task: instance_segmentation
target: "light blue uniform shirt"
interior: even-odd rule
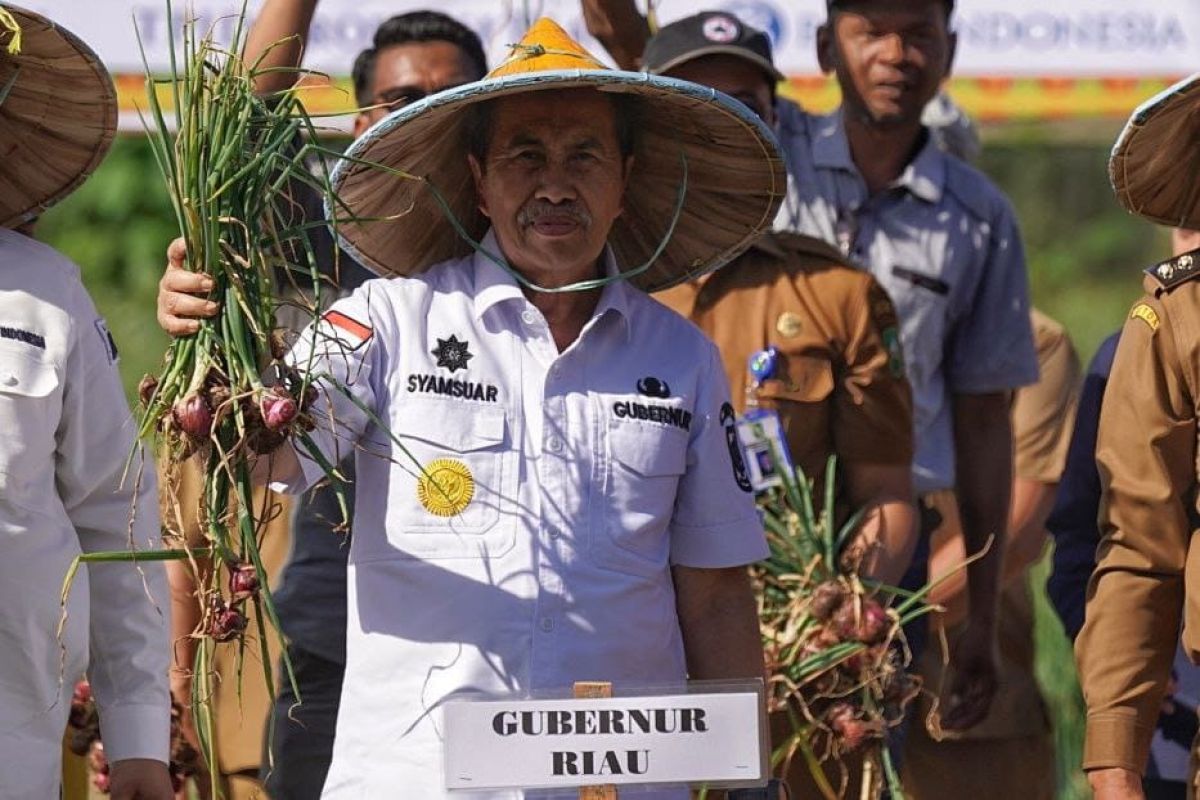
[[[1030,322],[1025,258],[1015,215],[1007,199],[980,171],[942,152],[931,137],[893,186],[871,197],[851,157],[840,111],[827,116],[809,115],[790,103],[781,103],[780,137],[788,163],[790,187],[776,226],[830,241],[871,272],[892,297],[900,322],[900,337],[914,400],[915,445],[914,482],[919,494],[955,486],[955,464],[951,398],[955,394],[979,394],[1011,390],[1037,381],[1038,370]]]
[[[406,453],[357,406],[335,391],[318,401],[338,422],[321,422],[313,435],[331,464],[358,446],[356,504],[349,562],[347,668],[331,770],[324,791],[325,798],[444,797],[439,704],[463,691],[507,694],[568,688],[577,680],[609,680],[625,688],[683,682],[686,668],[670,567],[720,568],[748,564],[768,554],[751,495],[739,487],[729,443],[734,434],[726,382],[716,349],[694,326],[623,281],[607,286],[577,341],[559,354],[546,321],[506,272],[484,257],[476,256],[442,263],[416,278],[367,281],[301,340],[292,358],[305,365],[314,340],[323,356],[313,367],[334,373],[396,436]],[[420,465],[426,469],[447,458],[469,469],[475,486],[470,502],[456,516],[436,516],[419,497]],[[315,463],[302,457],[306,485],[323,476]],[[640,796],[687,798],[687,790],[667,789]],[[483,245],[499,252],[491,233]]]

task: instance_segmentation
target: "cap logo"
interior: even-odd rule
[[[731,17],[724,15],[715,15],[704,21],[702,29],[706,39],[715,43],[728,43],[737,39],[740,34],[740,27],[738,22]]]

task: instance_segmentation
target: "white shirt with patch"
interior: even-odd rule
[[[312,435],[330,464],[358,447],[355,515],[349,567],[347,668],[326,798],[444,797],[439,705],[458,693],[518,694],[568,688],[577,680],[609,680],[619,688],[683,683],[687,676],[670,567],[719,568],[748,564],[767,555],[763,530],[730,443],[735,440],[726,382],[716,349],[694,326],[623,281],[608,285],[577,341],[559,354],[546,321],[504,270],[483,256],[442,262],[416,278],[369,281],[332,311],[293,351],[293,361],[336,376],[354,398],[326,389],[317,405],[322,421]],[[301,456],[306,486],[323,477],[317,462]],[[687,798],[687,791],[672,787],[636,796]],[[470,796],[521,797],[512,792]],[[483,244],[498,253],[493,234]]]
[[[71,590],[61,644],[56,632],[61,617],[60,589],[73,558],[82,552],[157,548],[160,540],[153,463],[136,460],[124,485],[121,479],[136,433],[117,370],[115,345],[81,283],[78,268],[51,248],[10,230],[0,228],[0,755],[0,798],[50,798],[58,796],[62,739],[74,684],[87,670],[100,711],[103,740],[109,761],[135,757],[167,760],[169,723],[168,664],[170,653],[168,620],[169,600],[161,563],[91,565],[79,571]]]

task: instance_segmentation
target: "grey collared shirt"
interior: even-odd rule
[[[851,157],[840,111],[827,116],[809,115],[790,103],[781,103],[780,138],[788,163],[790,186],[776,226],[808,234],[837,244],[853,260],[868,269],[891,295],[900,319],[900,338],[913,391],[916,452],[913,475],[918,493],[953,487],[955,468],[951,399],[954,394],[979,394],[1010,390],[1037,381],[1038,370],[1030,323],[1025,258],[1015,215],[1007,199],[980,171],[942,152],[931,137],[893,186],[872,196]]]

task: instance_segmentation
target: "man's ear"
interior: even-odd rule
[[[468,154],[467,159],[472,175],[476,196],[478,200],[478,210],[486,217],[490,217],[486,201],[486,196],[484,190],[485,174],[482,166],[474,155]]]
[[[372,124],[366,113],[360,113],[355,115],[352,125],[352,133],[355,139],[359,138]]]
[[[816,34],[816,53],[819,66],[823,74],[827,75],[835,71],[836,63],[836,37],[833,29],[834,21],[831,17],[827,22],[818,28]]]
[[[958,36],[956,31],[948,31],[948,51],[945,69],[943,76],[943,80],[948,79],[952,74],[954,62],[957,50]]]

